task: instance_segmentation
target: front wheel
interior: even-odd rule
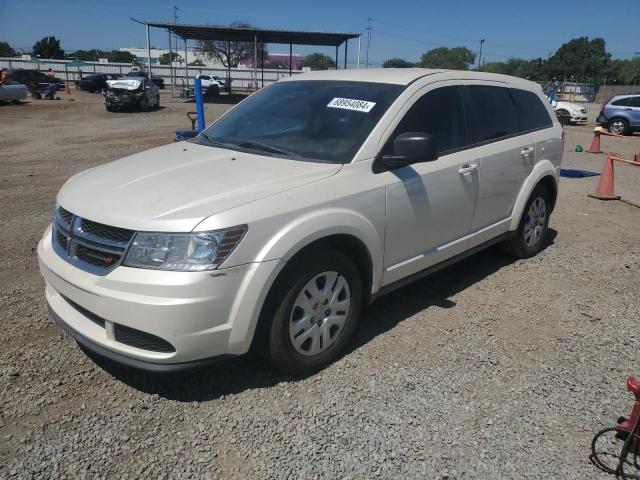
[[[549,194],[546,188],[538,184],[532,193],[526,205],[518,228],[513,236],[504,243],[504,247],[507,252],[512,255],[519,258],[529,258],[539,253],[543,246],[547,231],[550,211],[550,205]]]
[[[607,473],[620,475],[620,478],[635,479],[640,479],[639,450],[640,444],[636,434],[633,438],[629,438],[630,433],[616,427],[612,427],[601,430],[593,437],[591,448],[592,452],[590,458],[593,463],[599,468]]]
[[[333,362],[344,350],[353,334],[360,314],[362,301],[362,282],[358,269],[348,256],[338,251],[316,251],[288,264],[274,287],[265,306],[257,335],[261,354],[278,369],[294,375],[307,375],[319,370]]]

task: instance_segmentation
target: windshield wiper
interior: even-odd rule
[[[199,140],[203,139],[207,141],[209,144],[220,147],[227,148],[231,145],[234,145],[214,140],[207,136],[206,134],[202,133],[192,140]]]
[[[285,150],[255,141],[245,141],[240,143],[236,144],[238,147],[264,151],[267,152],[289,156],[294,154]]]

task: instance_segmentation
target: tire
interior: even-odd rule
[[[619,478],[632,479],[640,479],[640,465],[638,465],[638,445],[636,439],[631,439],[630,443],[625,442],[630,433],[615,427],[610,427],[599,431],[593,438],[591,445],[591,452],[590,459],[596,466],[605,472],[611,474],[620,474]],[[623,457],[622,470],[618,471],[621,457]],[[630,455],[632,460],[628,461]]]
[[[330,250],[318,250],[305,253],[303,257],[294,260],[287,265],[270,291],[261,315],[255,341],[259,353],[277,369],[290,374],[302,376],[316,372],[333,362],[344,350],[353,334],[361,311],[363,294],[360,273],[351,259],[342,252]]]
[[[155,109],[159,109],[160,107],[160,96],[159,93],[156,97],[155,105]]]
[[[626,119],[620,118],[614,118],[609,121],[607,125],[608,132],[621,135],[625,135],[629,134],[629,125]]]
[[[514,235],[503,243],[503,249],[508,253],[518,258],[529,258],[540,252],[543,247],[547,231],[550,211],[550,198],[549,193],[545,187],[541,185],[537,185],[533,191],[524,209],[523,214],[518,227]]]
[[[106,106],[106,110],[109,112],[114,112],[115,110],[116,109],[110,106]]]
[[[147,97],[145,96],[144,98],[140,100],[139,105],[139,109],[144,112],[150,111],[149,110],[149,101]]]

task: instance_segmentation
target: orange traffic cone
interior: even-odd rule
[[[592,143],[588,151],[586,152],[591,153],[602,153],[600,143],[600,137],[601,133],[598,129],[594,130],[594,139],[593,137]]]
[[[611,153],[608,153],[604,166],[602,174],[595,192],[594,194],[589,194],[590,197],[602,200],[620,200],[620,196],[615,195],[614,190],[614,172],[613,157]]]

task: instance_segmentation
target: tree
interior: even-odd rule
[[[170,56],[169,52],[160,55],[158,60],[161,65],[169,65],[170,61]],[[177,53],[172,51],[171,54],[171,61],[173,62],[177,62],[175,61],[182,63],[183,61],[182,57]]]
[[[0,57],[13,57],[17,56],[18,53],[6,42],[0,42]]]
[[[43,38],[34,44],[32,50],[32,54],[36,57],[46,58],[53,59],[64,59],[64,52],[60,46],[60,40],[53,36],[49,36]]]
[[[588,37],[580,37],[571,40],[560,47],[548,61],[546,70],[549,76],[558,80],[571,79],[572,76],[577,80],[593,80],[598,81],[603,75],[610,60],[611,56],[605,49],[605,40],[601,38],[596,38],[590,41]]]
[[[132,63],[135,57],[130,52],[115,50],[107,51],[96,49],[89,50],[77,50],[68,55],[74,57],[80,60],[94,62],[98,61],[99,58],[106,58],[109,62],[118,63]]]
[[[304,58],[300,64],[301,67],[308,67],[312,70],[322,70],[335,69],[336,65],[333,59],[328,55],[316,52],[306,56]]]
[[[406,60],[399,58],[393,58],[386,60],[383,64],[383,68],[408,68],[413,67],[416,65],[415,64]]]
[[[440,47],[431,50],[422,55],[419,66],[426,68],[440,68],[458,70],[468,70],[470,64],[474,63],[476,55],[465,47],[456,47],[454,48]]]
[[[247,60],[253,61],[254,57],[254,42],[224,41],[208,41],[201,41],[198,47],[198,51],[204,55],[208,59],[219,62],[226,68],[233,67],[237,67],[240,62]],[[266,47],[260,43],[258,43],[256,52],[259,63],[263,55],[265,58],[268,54]],[[250,24],[238,21],[235,21],[229,26],[237,28],[251,28]]]

